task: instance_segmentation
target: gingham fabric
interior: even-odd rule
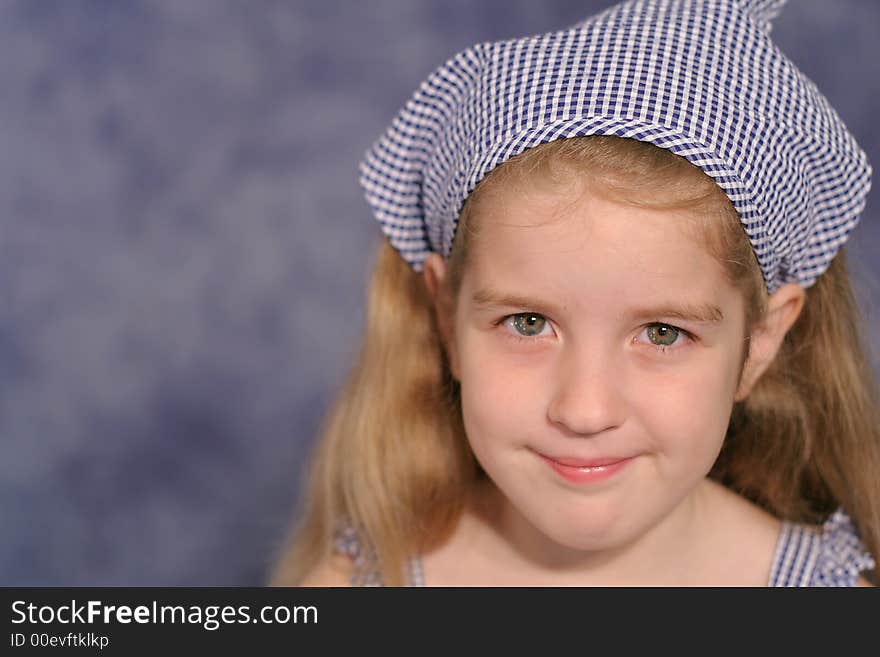
[[[875,561],[862,544],[850,519],[842,510],[838,510],[826,521],[820,531],[809,526],[786,523],[778,541],[770,585],[778,587],[790,587],[809,586],[818,587],[855,586],[860,573],[875,568]]]
[[[351,559],[354,566],[352,577],[350,582],[353,587],[379,587],[384,585],[374,550],[365,542],[360,539],[356,530],[348,526],[342,526],[335,532],[334,541],[334,547],[336,552],[347,555]],[[417,556],[413,556],[408,560],[406,576],[407,584],[411,586],[424,586],[421,559]]]
[[[849,517],[842,509],[837,509],[821,527],[783,521],[773,560],[768,587],[856,587],[859,574],[874,569],[875,562],[862,543]],[[335,547],[338,552],[346,554],[353,559],[354,571],[350,582],[352,586],[383,586],[372,551],[351,528],[344,528],[337,532]],[[421,559],[416,555],[409,559],[407,581],[409,586],[425,586]]]
[[[871,169],[865,155],[825,97],[770,40],[770,27],[784,0],[638,0],[620,3],[564,31],[476,45],[454,56],[428,76],[360,164],[360,180],[368,202],[390,241],[417,272],[430,251],[448,258],[460,209],[469,193],[490,170],[528,148],[557,139],[594,134],[616,135],[650,142],[686,158],[711,176],[732,201],[750,238],[770,292],[789,280],[808,288],[824,270],[856,224],[870,186]]]

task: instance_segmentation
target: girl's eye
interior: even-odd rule
[[[523,340],[532,340],[546,334],[544,330],[549,328],[552,334],[552,327],[544,316],[537,313],[520,313],[503,317],[498,323],[508,327],[508,335],[514,339]],[[643,333],[647,336],[649,344],[662,353],[673,352],[683,347],[681,343],[693,338],[687,331],[671,325],[660,323],[654,323],[646,326]]]
[[[525,339],[540,337],[545,327],[549,327],[549,322],[542,315],[535,313],[521,313],[505,316],[500,323],[510,327],[514,333],[511,333],[511,337]]]
[[[687,332],[682,329],[667,324],[659,323],[655,323],[646,326],[644,332],[647,336],[650,343],[662,353],[672,350],[676,350],[682,348],[678,346],[674,346],[691,337]]]

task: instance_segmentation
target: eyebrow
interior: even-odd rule
[[[706,324],[710,324],[722,322],[724,318],[723,312],[715,304],[699,302],[678,302],[658,304],[650,307],[631,309],[626,315],[632,319],[641,319],[662,317]],[[552,306],[539,300],[519,295],[500,293],[490,289],[479,289],[472,296],[472,303],[481,308],[490,308],[509,307],[526,308],[544,314],[552,314]]]

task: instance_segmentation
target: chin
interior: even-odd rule
[[[543,531],[547,537],[559,545],[572,550],[583,551],[598,551],[616,548],[629,542],[629,537],[625,536],[617,527],[595,526],[586,527],[581,526],[576,528],[549,528]]]
[[[556,544],[572,550],[592,551],[616,548],[631,541],[638,532],[617,513],[594,511],[589,513],[562,513],[556,518],[549,518],[544,514],[530,520],[531,524],[540,532]]]

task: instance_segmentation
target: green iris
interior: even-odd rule
[[[528,313],[514,316],[513,321],[514,326],[518,332],[527,337],[534,337],[540,334],[547,320],[540,315]]]
[[[678,330],[671,326],[660,324],[652,325],[647,328],[649,338],[651,342],[659,346],[670,346],[674,344],[676,339],[678,336]]]

